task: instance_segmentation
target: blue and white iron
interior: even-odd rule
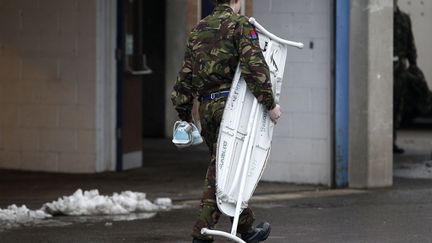
[[[190,124],[192,127],[192,145],[198,145],[202,143],[203,143],[203,139],[202,138],[199,130],[195,124],[194,123],[190,123]]]
[[[203,140],[197,127],[193,123],[189,123],[185,121],[178,121],[174,123],[173,132],[173,137],[172,141],[177,147],[182,148],[188,147],[192,145],[197,145],[202,144]]]

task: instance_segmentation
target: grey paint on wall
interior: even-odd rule
[[[97,154],[96,137],[97,130],[96,121],[96,63],[97,56],[96,15],[97,7],[96,0],[20,1],[6,0],[1,2],[0,15],[3,21],[0,21],[1,35],[0,40],[0,108],[2,112],[0,118],[0,168],[61,172],[95,172],[97,168],[95,163]]]
[[[314,1],[310,0],[254,0],[254,17],[269,30],[280,37],[305,43],[305,47],[302,51],[295,48],[289,48],[280,103],[284,111],[281,121],[277,124],[274,135],[270,160],[262,180],[304,183],[324,184],[329,185],[331,181],[331,96],[332,38],[333,1],[329,0]]]

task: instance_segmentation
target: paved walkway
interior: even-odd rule
[[[421,129],[406,129],[398,132],[398,138],[397,142],[399,146],[405,150],[404,154],[394,155],[394,175],[398,177],[413,178],[419,178],[432,179],[432,129],[427,129],[423,128]]]
[[[175,147],[163,146],[167,141],[161,140],[147,143],[143,168],[119,173],[105,173],[93,175],[77,175],[0,171],[0,209],[12,204],[26,204],[29,208],[36,209],[46,202],[54,200],[63,195],[69,195],[79,188],[86,190],[98,188],[103,195],[126,190],[146,192],[150,199],[158,197],[171,197],[175,203],[185,205],[181,208],[149,215],[131,215],[127,217],[56,217],[37,225],[16,228],[0,232],[0,242],[61,242],[160,242],[164,243],[183,242],[190,242],[189,232],[196,214],[196,207],[200,195],[208,157],[206,150],[202,147],[186,151],[178,151]],[[273,243],[296,242],[431,242],[432,234],[430,227],[432,223],[432,180],[395,178],[394,187],[374,190],[329,190],[323,187],[277,183],[260,183],[251,203],[258,220],[269,220],[273,226],[272,234],[267,242]],[[400,137],[405,144],[415,144],[422,140],[421,144],[428,144],[431,140],[422,132],[401,132]],[[395,164],[406,163],[411,154],[411,148],[407,147],[407,153],[402,156],[395,156]],[[230,223],[224,216],[218,228],[229,232]],[[218,238],[217,242],[227,242]],[[430,148],[426,146],[423,152]]]

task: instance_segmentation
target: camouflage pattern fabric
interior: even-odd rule
[[[432,94],[429,88],[426,80],[422,71],[416,66],[411,66],[407,69],[397,69],[400,73],[396,75],[395,82],[395,90],[397,96],[401,98],[398,99],[399,103],[395,105],[399,108],[398,114],[400,114],[398,123],[402,125],[404,124],[408,124],[415,118],[419,116],[426,115],[430,112],[432,103]]]
[[[410,65],[416,65],[417,55],[417,51],[415,45],[411,22],[409,15],[403,12],[398,8],[394,13],[394,56],[398,56],[399,60],[407,59]]]
[[[200,105],[199,110],[202,128],[202,135],[206,143],[210,150],[211,161],[208,167],[203,189],[203,193],[200,208],[195,225],[194,224],[192,235],[193,237],[205,240],[213,240],[213,238],[208,236],[204,236],[200,234],[201,229],[205,227],[210,228],[214,228],[220,217],[221,213],[217,206],[216,201],[216,148],[220,122],[221,122],[223,113],[227,98],[222,98],[208,102],[205,102]],[[246,233],[252,226],[255,220],[255,216],[250,208],[246,208],[239,217],[239,224],[237,229],[238,233]]]
[[[172,93],[172,102],[181,120],[191,121],[191,112],[194,99],[230,89],[235,72],[239,62],[242,74],[248,87],[260,103],[270,110],[276,107],[271,87],[270,72],[259,45],[259,41],[254,26],[250,24],[246,17],[237,14],[228,6],[218,4],[212,14],[200,21],[190,34],[185,53],[184,61]],[[202,102],[199,107],[202,129],[202,135],[210,150],[211,161],[208,167],[204,187],[200,210],[191,236],[205,240],[212,240],[212,237],[200,235],[200,231],[203,227],[214,228],[218,221],[221,213],[216,205],[216,147],[219,128],[227,97]],[[248,208],[241,213],[238,229],[238,233],[246,233],[251,227],[255,219],[252,211]]]
[[[394,129],[399,128],[402,122],[407,123],[417,116],[427,113],[430,109],[432,96],[422,71],[417,66],[417,52],[412,31],[411,21],[409,16],[398,8],[394,13],[394,56],[398,58],[394,63]],[[396,134],[394,131],[394,138],[396,138]]]
[[[190,34],[185,53],[184,61],[172,93],[172,102],[179,115],[181,120],[191,121],[191,111],[194,97],[206,96],[212,93],[229,90],[238,64],[240,61],[240,67],[248,87],[259,101],[269,110],[273,109],[275,105],[274,98],[271,87],[271,83],[269,69],[259,46],[258,38],[253,25],[251,25],[246,17],[234,13],[230,6],[218,5],[212,14],[201,20],[199,24],[194,28]]]

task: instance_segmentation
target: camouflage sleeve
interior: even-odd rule
[[[185,55],[182,67],[179,73],[171,95],[171,99],[175,109],[178,113],[178,115],[181,120],[190,122],[192,119],[191,115],[193,103],[193,97],[194,91],[192,83],[192,52],[191,47],[189,42],[186,48]]]
[[[412,30],[412,26],[410,17],[408,15],[406,16],[409,28],[408,39],[409,37],[408,52],[408,58],[410,65],[416,65],[417,59],[417,50],[415,45],[414,36]]]
[[[248,87],[260,103],[261,103],[269,110],[273,109],[275,105],[274,95],[273,95],[269,69],[259,45],[258,37],[254,27],[245,17],[239,24],[236,30],[236,36],[238,52],[240,57],[240,66],[242,74],[246,82]]]

